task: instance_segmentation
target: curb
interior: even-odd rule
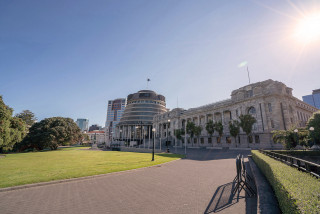
[[[275,196],[272,188],[267,180],[253,160],[252,156],[248,156],[249,164],[256,184],[257,192],[257,213],[260,214],[280,214],[281,212],[279,208],[278,202]]]
[[[76,181],[87,180],[95,178],[98,178],[106,176],[110,176],[115,174],[126,173],[139,170],[155,167],[159,167],[159,166],[171,163],[182,159],[180,158],[175,160],[159,164],[156,165],[139,168],[126,170],[122,171],[106,173],[106,174],[93,175],[89,176],[74,178],[58,180],[51,181],[29,184],[22,185],[9,187],[4,188],[0,188],[0,193],[2,192],[6,192],[16,190],[25,189],[35,187],[45,186],[55,184],[71,182]]]

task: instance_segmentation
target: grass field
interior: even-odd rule
[[[74,147],[72,148],[65,148],[54,151],[8,154],[4,158],[0,158],[0,188],[33,183],[64,179],[88,176],[133,169],[155,165],[171,161],[182,157],[180,155],[168,154],[156,154],[154,163],[151,160],[151,153],[145,153],[124,152],[114,151],[96,151],[81,147]]]

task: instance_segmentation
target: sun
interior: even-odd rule
[[[294,33],[294,37],[299,41],[306,44],[307,43],[318,41],[320,41],[320,12],[318,13],[316,13],[306,16],[299,21],[297,25]]]

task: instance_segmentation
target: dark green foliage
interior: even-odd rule
[[[236,142],[237,136],[238,136],[240,132],[240,128],[239,121],[235,120],[231,121],[229,121],[229,125],[230,135],[235,138],[235,142]]]
[[[202,127],[201,126],[195,126],[194,129],[194,135],[198,137],[198,139],[201,133],[202,129]]]
[[[208,133],[211,138],[212,136],[213,135],[215,130],[214,129],[214,124],[212,120],[209,120],[206,124],[206,128],[205,126],[207,133]]]
[[[275,150],[272,152],[274,152],[287,155],[296,157],[307,156],[320,156],[320,151],[309,151],[305,150],[307,151],[297,150]]]
[[[189,121],[188,121],[186,126],[186,130],[187,134],[189,134],[192,139],[194,135],[194,131],[196,126],[193,122]]]
[[[314,131],[310,131],[310,138],[316,143],[314,144],[320,145],[320,111],[316,112],[308,119],[307,125],[308,131],[310,127],[313,127],[314,129]]]
[[[252,155],[253,159],[257,165],[266,177],[271,185],[273,189],[278,200],[281,211],[284,213],[292,214],[297,213],[319,213],[320,207],[320,188],[319,181],[314,177],[306,173],[302,172],[279,161],[273,159],[257,151],[252,151]]]
[[[182,128],[180,129],[176,129],[174,130],[174,134],[178,140],[181,140],[182,139],[182,135],[186,134],[185,133],[184,129]]]
[[[11,150],[17,142],[20,142],[24,137],[26,133],[26,129],[25,124],[20,118],[12,117],[12,114],[13,110],[4,103],[1,96],[0,97],[0,152],[7,152]]]
[[[64,145],[73,144],[81,140],[82,136],[83,137],[79,128],[74,121],[70,118],[56,117],[51,117],[53,118],[48,118],[41,121],[32,125],[27,136],[21,144],[19,148],[20,151],[30,148],[35,148],[38,150],[42,150],[46,148],[49,148],[53,150],[57,149],[59,145]]]
[[[223,125],[221,121],[218,121],[214,123],[214,129],[218,132],[220,139],[222,137],[223,133],[223,128],[224,130]]]
[[[255,118],[251,115],[249,114],[245,114],[247,115],[241,115],[239,116],[240,122],[239,124],[243,131],[245,132],[248,137],[250,144],[252,140],[252,136],[251,135],[253,124],[257,122]]]
[[[296,147],[298,145],[305,146],[309,146],[309,131],[308,131],[304,129],[296,129],[299,131],[294,133],[295,127],[294,127],[289,130],[275,130],[271,132],[273,134],[272,138],[274,142],[284,144],[282,145],[286,148],[284,149],[292,149]]]
[[[36,121],[37,119],[34,114],[35,113],[30,112],[32,111],[26,110],[24,110],[20,113],[15,115],[15,117],[21,118],[29,127],[33,125]]]

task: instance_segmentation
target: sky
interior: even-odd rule
[[[59,116],[74,118],[89,118],[89,124],[98,124],[104,126],[106,119],[107,101],[119,98],[124,98],[129,94],[147,88],[147,77],[150,78],[148,89],[165,96],[168,109],[179,107],[188,109],[230,98],[232,91],[248,84],[247,66],[250,72],[251,83],[272,79],[282,82],[293,89],[293,95],[300,99],[304,95],[311,94],[312,90],[320,88],[320,39],[307,42],[302,38],[296,36],[296,30],[302,18],[314,14],[320,14],[320,1],[316,0],[270,0],[266,1],[250,0],[237,1],[195,0],[67,0],[0,0],[0,94],[7,105],[14,109],[14,114],[26,109],[32,111],[39,120],[50,117]],[[246,66],[238,67],[241,62],[247,62]]]

